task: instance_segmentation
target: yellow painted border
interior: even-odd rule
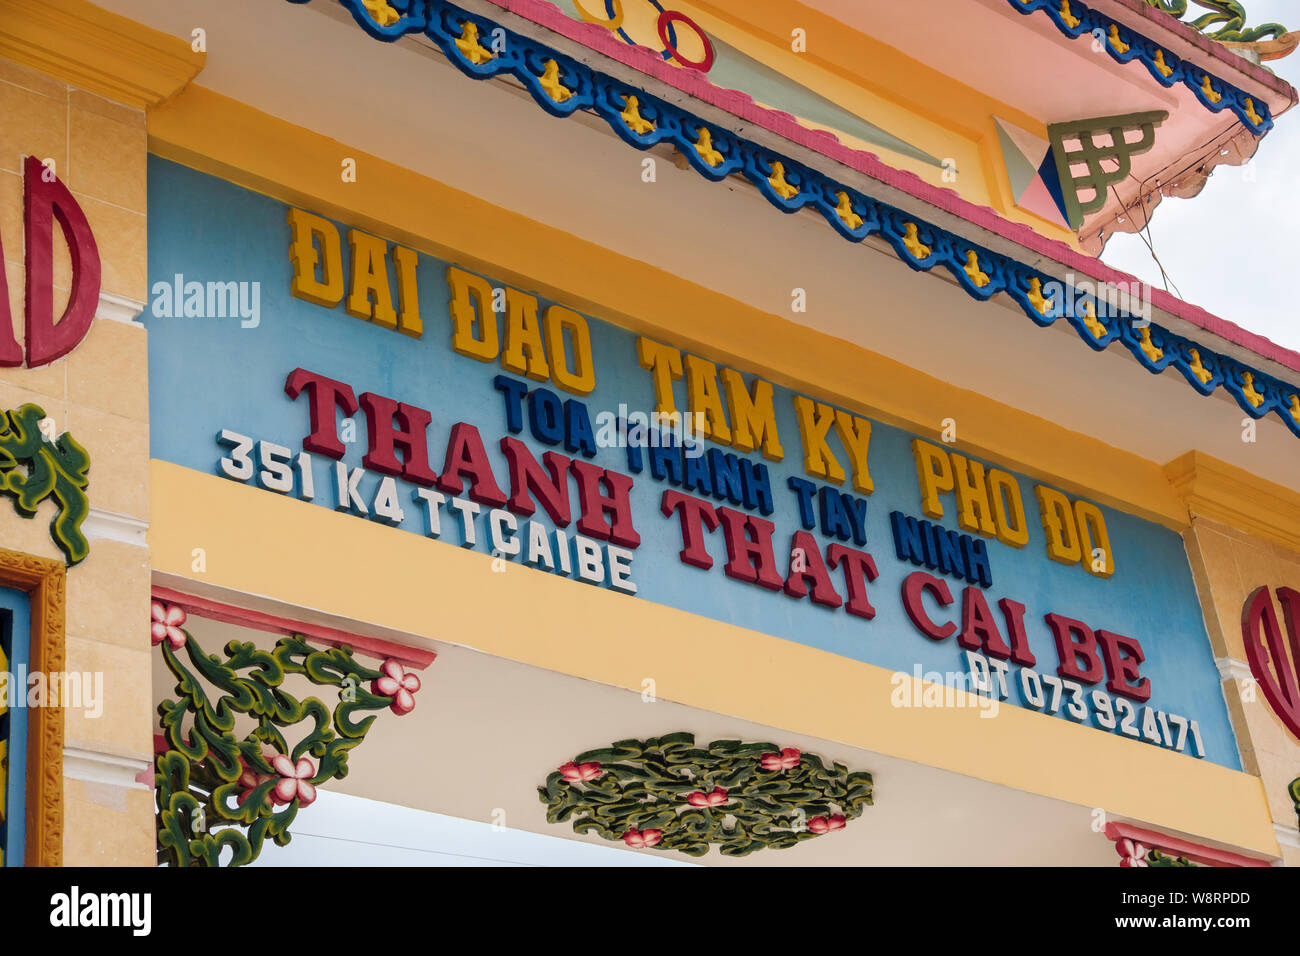
[[[189,43],[100,8],[87,0],[0,0],[0,57],[57,78],[72,85],[135,108],[147,108],[163,103],[194,79],[205,63],[206,54],[193,52]]]
[[[657,696],[687,705],[944,769],[1079,805],[1079,827],[1091,825],[1091,807],[1275,858],[1279,852],[1260,779],[1009,705],[993,719],[979,718],[976,708],[893,708],[889,670],[521,566],[493,574],[493,558],[154,459],[151,463],[152,525],[149,534],[154,571],[248,594],[266,594],[273,581],[276,599],[340,617],[471,648],[515,661],[639,692],[646,675],[655,676]],[[191,571],[193,547],[206,550],[206,571]]]
[[[847,342],[758,310],[676,276],[419,175],[387,161],[195,86],[149,116],[150,148],[156,154],[435,255],[639,333],[662,337],[677,345],[911,432],[937,438],[941,421],[961,409],[963,450],[1078,494],[1181,530],[1189,526],[1188,513],[1159,465],[927,375]],[[337,172],[343,157],[353,157],[369,171],[359,182],[343,184]],[[654,308],[647,307],[646,289],[654,289]]]
[[[28,757],[26,771],[26,844],[25,865],[30,866],[62,866],[64,805],[63,776],[64,715],[62,707],[37,707],[30,711],[28,721]],[[17,589],[28,594],[31,632],[28,671],[48,674],[62,673],[65,669],[66,569],[62,562],[0,548],[0,585]]]

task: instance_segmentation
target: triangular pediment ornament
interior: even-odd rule
[[[1075,231],[1082,228],[1085,217],[1104,208],[1109,187],[1127,178],[1131,174],[1133,157],[1151,150],[1155,143],[1155,131],[1169,116],[1164,110],[1084,119],[1049,125],[1048,130],[1068,220]]]

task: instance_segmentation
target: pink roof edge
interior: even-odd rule
[[[832,133],[804,128],[792,114],[759,106],[747,93],[715,86],[701,71],[673,66],[651,50],[624,43],[603,27],[574,20],[548,0],[490,0],[492,3],[648,75],[687,94],[844,165],[856,171],[1100,282],[1129,285],[1140,282],[1136,277],[1113,268],[1063,242],[1042,235],[1029,226],[1007,220],[991,208],[967,201],[952,189],[931,185],[912,172],[889,166],[872,153],[842,144]],[[1300,372],[1300,354],[1162,290],[1151,289],[1151,305],[1242,348],[1296,372]],[[1200,47],[1198,36],[1217,49],[1212,52],[1243,73],[1248,66],[1281,83],[1294,101],[1297,93],[1290,85],[1218,45],[1190,27],[1139,0],[1115,0],[1134,11],[1164,16],[1163,28],[1184,31]]]

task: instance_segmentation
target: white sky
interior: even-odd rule
[[[1275,129],[1266,136],[1251,166],[1254,182],[1249,181],[1243,167],[1219,166],[1201,194],[1190,200],[1165,198],[1152,219],[1150,237],[1160,261],[1183,299],[1291,349],[1300,351],[1300,329],[1292,284],[1300,266],[1300,107],[1278,117]],[[1162,278],[1144,243],[1135,234],[1113,236],[1102,257],[1108,265],[1136,275],[1158,289]],[[1300,30],[1300,4],[1293,0],[1245,0],[1249,26],[1278,21],[1291,30]],[[1264,64],[1293,85],[1300,84],[1300,54]]]

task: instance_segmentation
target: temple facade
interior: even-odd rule
[[[5,865],[247,865],[299,850],[331,805],[398,807],[668,862],[733,865],[1299,866],[1300,853],[1300,354],[1102,262],[1110,237],[1144,230],[1165,202],[1193,201],[1217,169],[1247,164],[1298,98],[1274,70],[1300,37],[1229,2],[943,0],[908,18],[882,0],[49,0],[0,0],[0,705],[0,851]]]

